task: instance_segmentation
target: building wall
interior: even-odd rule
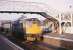
[[[60,13],[57,17],[54,17],[59,21],[60,33],[59,31],[60,34],[67,33],[73,34],[73,30],[72,32],[73,26],[73,17],[72,13],[68,12],[64,13]]]

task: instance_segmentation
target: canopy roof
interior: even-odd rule
[[[57,15],[56,10],[55,10],[46,4],[35,2],[29,2],[17,1],[0,1],[0,11],[20,11],[33,12],[45,12],[51,16],[53,16]]]

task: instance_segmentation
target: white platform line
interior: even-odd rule
[[[47,35],[43,35],[44,38],[51,38],[60,40],[69,41],[73,42],[73,40],[65,38],[59,37],[55,37]]]

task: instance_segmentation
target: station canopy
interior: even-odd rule
[[[47,5],[42,3],[36,3],[36,2],[23,2],[23,1],[2,1],[0,2],[0,11],[19,11],[19,12],[45,12],[47,14],[52,17],[57,15],[56,11],[52,8]],[[1,17],[1,15],[3,15],[3,14],[0,14],[0,17]],[[10,20],[12,17],[9,18]],[[7,16],[4,14],[5,16],[4,17]],[[15,15],[13,14],[12,16]],[[18,14],[17,16],[19,16]],[[16,17],[17,19],[18,17]],[[9,14],[6,14],[9,15]],[[13,19],[15,16],[14,16]],[[8,18],[6,17],[6,18]],[[3,16],[2,16],[3,17]]]

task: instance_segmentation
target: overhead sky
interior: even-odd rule
[[[18,1],[31,2],[37,2],[47,4],[53,8],[54,8],[60,11],[66,11],[70,9],[69,6],[70,8],[70,4],[71,5],[71,9],[73,9],[73,0],[0,0],[1,1]]]
[[[47,4],[53,8],[58,10],[61,11],[67,11],[71,9],[69,8],[70,6],[72,10],[73,8],[73,0],[10,0],[13,1],[18,1],[31,2],[38,2]]]

